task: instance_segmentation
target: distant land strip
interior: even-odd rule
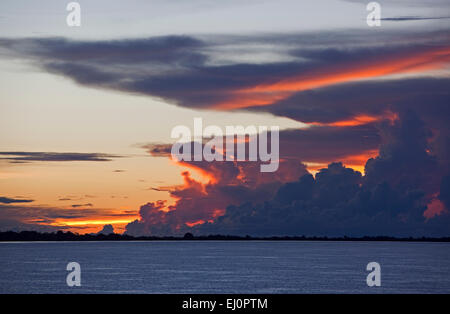
[[[58,241],[193,241],[191,240],[200,241],[382,241],[405,242],[450,242],[450,237],[401,237],[381,236],[345,237],[293,236],[283,236],[261,237],[244,236],[220,235],[195,236],[191,233],[187,233],[183,236],[142,236],[136,237],[128,235],[117,234],[113,233],[108,235],[102,234],[78,234],[70,232],[64,232],[60,231],[52,233],[42,233],[34,231],[22,231],[20,232],[9,231],[5,232],[0,232],[0,242],[25,241],[49,241],[47,242]]]

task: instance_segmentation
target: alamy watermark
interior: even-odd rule
[[[70,287],[77,286],[81,286],[81,267],[79,263],[75,262],[69,262],[66,267],[66,270],[71,272],[67,275],[66,280],[66,284]]]
[[[366,22],[368,26],[372,27],[377,26],[381,26],[381,6],[378,2],[372,1],[367,4],[366,9],[369,13],[366,18]],[[66,22],[69,27],[77,26],[77,27],[81,26],[81,5],[77,2],[69,2],[66,7],[66,10],[70,12],[66,18]]]
[[[209,125],[203,128],[203,122],[202,118],[194,118],[193,133],[188,126],[180,125],[174,127],[171,133],[171,137],[178,140],[173,145],[171,151],[172,158],[177,161],[205,161],[209,162],[218,161],[258,161],[263,162],[260,166],[260,172],[274,172],[278,169],[279,163],[279,126],[256,126],[252,125],[245,127],[240,125],[236,126],[226,126],[225,131],[220,127],[216,125]],[[270,135],[270,146],[268,141]]]
[[[71,2],[67,4],[66,9],[66,10],[70,12],[67,16],[66,18],[66,22],[69,27],[80,26],[81,26],[81,7],[79,3],[77,2]]]
[[[381,26],[381,5],[377,2],[371,2],[367,4],[366,9],[366,10],[371,12],[367,15],[366,21],[368,26],[372,27],[377,26]]]
[[[371,262],[367,264],[366,269],[366,270],[371,272],[366,276],[366,282],[369,287],[372,287],[377,286],[377,287],[381,286],[381,267],[379,263],[375,262]]]

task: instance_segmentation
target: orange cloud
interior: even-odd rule
[[[186,222],[185,225],[189,226],[187,227],[192,227],[198,225],[203,224],[206,222],[203,220],[197,220],[199,221],[191,222]]]
[[[434,198],[427,204],[427,208],[424,213],[424,217],[428,219],[432,218],[435,216],[441,215],[442,213],[446,212],[446,210],[445,206],[437,197],[437,195],[434,195]]]
[[[190,169],[198,174],[202,180],[208,184],[213,184],[217,183],[217,178],[215,178],[213,174],[202,168],[201,167],[194,164],[182,161],[177,162],[182,166]],[[185,182],[187,177],[185,175]]]
[[[236,90],[228,101],[216,104],[213,108],[224,110],[243,108],[257,106],[267,106],[286,98],[294,93],[332,85],[346,83],[354,81],[377,78],[395,74],[399,74],[416,73],[440,68],[450,61],[450,47],[434,47],[429,49],[403,54],[396,54],[380,59],[372,59],[361,62],[357,62],[342,64],[326,68],[322,68],[308,71],[297,76],[276,82],[258,85],[253,87]]]
[[[349,119],[327,123],[316,122],[308,123],[309,125],[326,126],[346,127],[357,126],[379,121],[385,120],[389,120],[391,124],[395,122],[398,118],[398,114],[391,111],[387,111],[380,115],[372,115],[363,114],[357,115]]]

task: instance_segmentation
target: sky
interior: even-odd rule
[[[220,234],[253,235],[361,235],[449,236],[450,182],[449,160],[450,4],[446,1],[378,1],[381,7],[381,26],[369,27],[366,21],[368,1],[347,0],[297,1],[208,1],[204,0],[144,1],[78,1],[81,7],[81,27],[69,27],[66,22],[68,1],[43,1],[5,0],[0,3],[0,230],[70,231],[80,233],[96,233],[111,224],[115,232],[136,235]],[[280,126],[280,167],[275,173],[260,173],[259,162],[176,162],[170,158],[171,130],[178,125],[193,127],[194,117],[201,117],[205,125]]]

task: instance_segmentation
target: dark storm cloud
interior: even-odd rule
[[[118,155],[105,154],[101,153],[68,153],[46,152],[26,152],[17,151],[13,152],[0,152],[0,156],[7,156],[5,157],[0,157],[0,160],[6,160],[13,163],[16,162],[30,162],[39,161],[52,162],[75,161],[110,161],[114,158],[118,158],[123,157]]]
[[[393,125],[384,125],[383,142],[378,157],[368,160],[364,178],[360,173],[345,167],[340,163],[334,163],[319,171],[314,178],[310,175],[303,176],[298,181],[287,183],[280,187],[272,200],[264,202],[250,201],[246,203],[227,207],[226,214],[213,222],[194,227],[193,232],[206,234],[211,233],[273,235],[370,235],[420,236],[427,235],[447,236],[450,225],[449,196],[449,177],[440,172],[436,158],[428,152],[430,130],[412,111],[401,113],[400,119]],[[429,220],[423,214],[438,193],[439,198],[446,206],[440,213]]]
[[[198,38],[183,36],[171,36],[126,40],[102,41],[80,41],[59,38],[15,39],[0,39],[0,48],[6,56],[26,59],[46,71],[71,78],[79,84],[153,96],[184,107],[210,108],[219,103],[230,101],[231,95],[238,90],[291,78],[310,71],[327,72],[330,67],[340,66],[344,69],[361,62],[361,69],[367,63],[379,61],[392,56],[400,58],[404,55],[426,51],[434,45],[441,45],[449,41],[446,32],[423,33],[413,36],[409,33],[385,35],[362,32],[289,34],[246,36],[205,36]],[[273,52],[281,58],[272,62],[260,62],[226,61],[232,47],[235,51],[233,58],[240,57],[236,51],[245,50],[255,55],[254,60],[258,60],[258,53]],[[281,101],[280,114],[302,120],[297,110],[290,114],[288,106]],[[271,108],[266,110],[278,114],[277,109]]]
[[[405,193],[391,186],[387,181],[371,187],[366,186],[360,174],[339,164],[330,164],[327,168],[322,170],[317,174],[315,179],[309,175],[302,177],[299,181],[287,184],[281,187],[273,200],[266,202],[248,202],[238,206],[228,206],[225,215],[218,218],[215,222],[205,224],[192,228],[191,232],[198,234],[205,234],[216,233],[220,234],[257,235],[293,235],[352,236],[375,235],[412,236],[447,236],[450,225],[450,215],[446,212],[427,221],[423,215],[427,207],[423,192],[419,190]]]
[[[380,149],[378,157],[368,160],[366,164],[366,173],[365,180],[367,185],[374,185],[386,182],[405,193],[420,190],[429,195],[439,190],[439,186],[442,174],[440,173],[437,158],[429,153],[429,140],[432,135],[431,129],[413,112],[409,110],[403,114],[401,119],[394,126],[386,126],[384,132],[388,135]]]
[[[413,78],[398,80],[383,80],[349,83],[337,86],[333,86],[297,93],[288,98],[270,106],[250,108],[250,110],[270,112],[278,116],[283,116],[308,123],[316,122],[329,123],[347,119],[362,114],[373,116],[381,115],[388,110],[397,111],[413,108],[427,119],[445,119],[450,113],[448,103],[450,99],[450,78],[430,78]],[[427,106],[422,105],[427,102]]]
[[[15,198],[3,197],[0,196],[0,203],[8,204],[15,203],[29,203],[34,201],[35,200],[25,199],[19,199]]]
[[[447,236],[450,225],[449,196],[449,178],[439,165],[438,158],[430,151],[432,131],[411,109],[399,113],[398,119],[392,122],[384,122],[376,127],[381,129],[380,135],[368,140],[371,145],[358,147],[366,135],[374,134],[374,125],[335,128],[325,127],[288,131],[280,138],[285,140],[291,137],[291,141],[280,145],[293,146],[291,150],[279,150],[286,154],[282,158],[299,164],[305,158],[318,158],[325,154],[328,159],[351,152],[351,144],[357,147],[353,152],[358,153],[381,143],[379,155],[366,161],[366,176],[339,163],[333,163],[322,169],[314,177],[304,172],[297,172],[298,180],[293,176],[288,178],[286,174],[294,168],[292,163],[287,166],[287,172],[282,172],[279,179],[272,177],[260,182],[260,173],[253,174],[250,162],[238,165],[223,163],[188,163],[213,176],[216,180],[205,185],[192,179],[188,173],[184,173],[186,185],[166,190],[177,200],[176,205],[169,207],[170,211],[166,212],[167,206],[164,202],[150,203],[141,207],[141,218],[128,225],[126,231],[131,234],[176,234],[187,232],[206,234],[297,235],[358,236],[371,235],[418,236]],[[426,216],[425,212],[437,203],[438,199],[446,206],[439,209],[434,216]],[[223,213],[215,217],[211,210],[214,206],[225,207]],[[302,155],[302,148],[312,152],[319,151],[317,155]],[[320,141],[320,134],[326,139],[322,147],[314,143]],[[359,137],[349,137],[345,134],[360,133]],[[167,150],[159,146],[156,153]],[[152,153],[152,145],[145,147]],[[192,225],[184,222],[202,222]],[[339,154],[339,146],[345,146]],[[340,137],[348,143],[339,142]],[[303,138],[300,132],[306,132]],[[330,146],[334,141],[336,146]]]
[[[280,158],[294,158],[302,161],[317,162],[339,161],[348,156],[354,156],[378,149],[381,142],[377,127],[374,123],[365,125],[344,127],[324,126],[318,126],[305,129],[291,130],[287,130],[280,132]]]
[[[126,227],[129,234],[170,234],[188,232],[199,234],[219,233],[223,234],[282,235],[378,235],[383,234],[400,236],[447,235],[450,222],[448,207],[448,178],[444,176],[446,171],[440,162],[440,155],[432,151],[433,123],[424,123],[415,111],[426,110],[419,108],[420,101],[411,103],[411,108],[398,106],[399,114],[394,121],[389,120],[353,126],[317,126],[304,129],[282,131],[280,135],[280,159],[300,164],[304,161],[321,162],[345,160],[352,156],[362,156],[366,162],[366,176],[339,163],[333,163],[318,172],[315,178],[308,174],[304,175],[298,172],[300,179],[288,178],[284,171],[279,175],[286,180],[271,178],[273,185],[260,184],[261,174],[252,175],[251,163],[242,163],[235,169],[233,164],[192,162],[187,164],[202,170],[217,180],[204,186],[184,173],[187,184],[183,187],[164,189],[177,199],[177,203],[170,212],[160,211],[167,206],[161,203],[159,207],[151,206],[152,219],[146,219],[143,214],[140,219]],[[170,145],[152,144],[144,146],[154,156],[170,157]],[[447,207],[438,209],[436,215],[426,216],[425,212],[430,209],[438,198]],[[224,214],[214,217],[211,210],[216,205],[225,209]],[[364,153],[379,149],[377,158],[370,158]],[[423,115],[427,119],[438,121],[438,109],[435,114]],[[191,227],[186,222],[200,221],[205,222]],[[424,80],[424,88],[430,87],[430,94],[435,92]],[[246,182],[252,187],[252,194],[246,189]],[[241,181],[242,177],[247,177],[250,181]],[[294,165],[290,164],[287,169],[292,170]],[[445,115],[441,120],[448,119]]]
[[[208,108],[216,103],[227,100],[230,92],[242,87],[250,86],[255,83],[262,82],[268,77],[281,79],[282,77],[293,75],[297,72],[312,67],[308,64],[302,64],[290,62],[279,63],[275,64],[267,64],[263,65],[249,64],[238,64],[215,66],[200,65],[181,71],[173,73],[169,73],[159,76],[148,76],[136,77],[121,84],[119,83],[118,88],[125,91],[159,97],[171,103],[186,107],[203,108]]]

